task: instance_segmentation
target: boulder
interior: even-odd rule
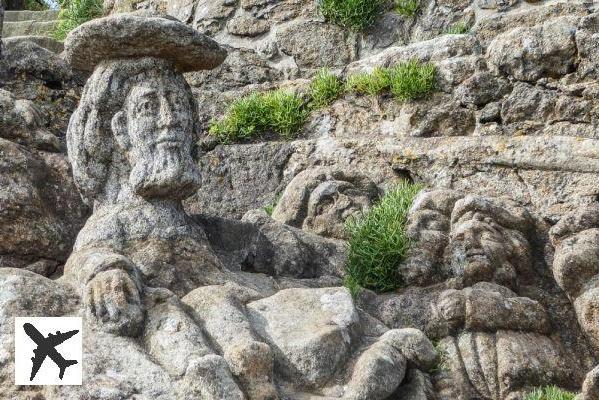
[[[291,382],[311,387],[316,387],[328,381],[334,373],[346,360],[353,345],[359,322],[358,315],[349,292],[342,288],[325,288],[321,289],[287,289],[279,292],[273,296],[247,304],[251,322],[257,332],[272,348],[276,356],[275,368]]]

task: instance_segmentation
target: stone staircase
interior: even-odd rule
[[[53,30],[57,20],[59,11],[55,10],[49,10],[45,11],[5,11],[4,16],[4,22],[2,28],[2,38],[6,38],[18,36],[29,36],[33,35],[40,36],[51,36]]]

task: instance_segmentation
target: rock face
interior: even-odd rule
[[[116,14],[78,27],[67,39],[63,55],[40,38],[19,38],[3,42],[0,80],[0,398],[93,399],[120,398],[201,399],[520,400],[536,386],[555,385],[580,394],[579,399],[596,400],[598,391],[599,329],[597,325],[599,239],[597,101],[599,15],[594,5],[581,1],[421,0],[419,12],[411,19],[386,8],[366,32],[352,32],[322,20],[315,3],[295,1],[118,0],[105,3],[109,13],[143,8],[135,14]],[[289,89],[303,96],[315,71],[329,66],[342,78],[413,59],[436,65],[436,92],[418,100],[399,102],[388,95],[368,96],[345,93],[330,105],[314,112],[296,139],[283,142],[268,137],[241,144],[217,145],[205,135],[206,127],[233,99],[256,90]],[[391,187],[406,181],[423,185],[406,219],[411,248],[397,269],[402,288],[385,294],[362,290],[353,297],[343,285],[348,250],[346,220],[367,212]],[[12,386],[14,316],[83,316],[86,381],[81,387]],[[472,27],[467,34],[445,34],[462,24]]]

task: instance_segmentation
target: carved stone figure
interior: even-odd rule
[[[599,204],[592,204],[570,213],[565,216],[551,229],[550,233],[552,242],[555,247],[555,253],[553,265],[553,274],[560,287],[565,291],[573,303],[580,324],[595,349],[599,352],[599,289],[596,282],[599,277]]]
[[[144,393],[144,378],[164,382],[165,392],[179,398],[272,400],[280,397],[276,382],[292,392],[304,391],[355,400],[382,400],[394,392],[404,380],[409,362],[417,366],[409,370],[429,369],[437,356],[429,340],[419,331],[391,330],[360,314],[346,288],[304,288],[301,282],[286,282],[303,288],[280,290],[286,284],[263,274],[227,270],[211,247],[202,226],[184,211],[181,201],[198,190],[200,178],[191,153],[198,121],[195,100],[181,72],[196,68],[211,68],[224,59],[224,52],[215,43],[175,20],[145,13],[113,16],[86,23],[71,33],[65,43],[66,58],[79,68],[93,70],[67,130],[67,144],[75,182],[85,200],[93,207],[93,213],[80,232],[58,284],[73,289],[86,323],[87,368],[111,383],[120,397],[128,397],[133,386]],[[105,357],[105,349],[117,341],[129,351],[136,364],[143,365],[148,377],[129,374],[118,354]],[[49,398],[68,398],[86,393],[88,386],[78,389],[56,388]],[[52,313],[77,312],[78,306],[67,302]],[[115,363],[124,376],[121,380],[109,370]],[[157,38],[151,47],[147,45],[147,37]],[[58,298],[66,294],[51,290]],[[11,282],[10,275],[1,279]],[[139,378],[142,382],[126,383]]]
[[[536,278],[533,264],[531,238],[536,223],[526,210],[503,201],[496,201],[453,191],[440,190],[421,193],[415,201],[409,217],[408,232],[415,242],[402,273],[423,284],[439,282],[434,276],[444,277],[441,287],[447,288],[438,294],[433,310],[438,320],[433,319],[435,335],[443,338],[440,342],[445,361],[436,376],[436,388],[441,399],[519,399],[532,387],[549,384],[568,385],[575,380],[570,358],[559,339],[552,334],[551,322],[544,306],[537,301],[516,295],[522,285]]]
[[[411,263],[405,268],[407,273],[419,275],[421,283],[434,272],[449,279],[455,280],[457,285],[463,287],[472,285],[477,282],[495,282],[513,288],[517,288],[517,275],[531,275],[531,247],[525,235],[535,224],[525,210],[507,205],[499,205],[479,196],[465,195],[449,190],[422,192],[415,200],[409,218],[407,232],[415,241],[412,251]]]
[[[379,197],[379,190],[372,180],[358,171],[321,167],[303,171],[296,176],[285,189],[273,212],[272,218],[277,221],[313,232],[323,236],[342,239],[348,238],[344,228],[345,221],[351,216],[356,216],[368,210]]]

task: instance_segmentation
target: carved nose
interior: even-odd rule
[[[174,111],[169,103],[164,98],[161,103],[159,119],[159,128],[168,128],[175,124]]]

